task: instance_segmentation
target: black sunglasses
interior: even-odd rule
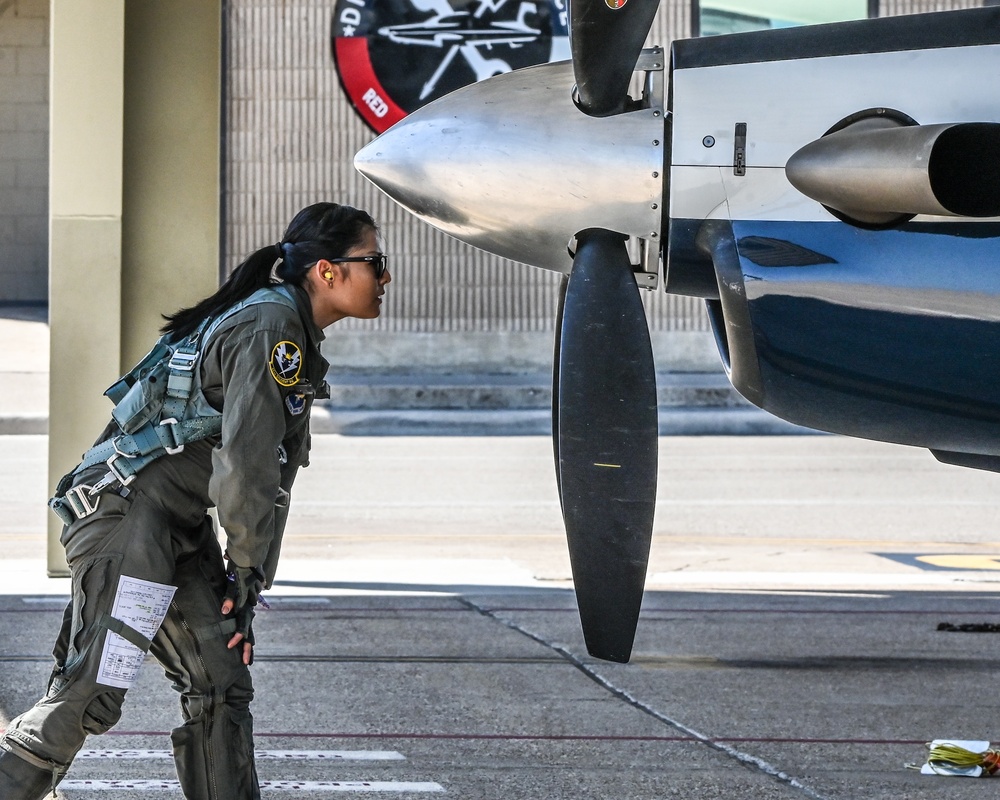
[[[376,280],[380,280],[384,274],[387,268],[387,256],[384,254],[376,254],[378,255],[367,256],[347,257],[327,259],[330,263],[361,262],[371,263],[374,269]]]

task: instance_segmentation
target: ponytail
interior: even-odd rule
[[[349,206],[332,203],[317,203],[303,209],[295,216],[278,243],[259,249],[245,259],[214,294],[192,306],[163,317],[166,321],[160,332],[181,338],[194,332],[203,320],[217,315],[250,296],[259,289],[281,282],[301,286],[311,266],[321,259],[340,258],[360,244],[369,228],[377,230],[377,225],[367,212]]]

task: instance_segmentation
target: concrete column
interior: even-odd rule
[[[49,302],[50,334],[49,476],[51,490],[61,475],[74,466],[108,418],[107,401],[100,395],[119,373],[121,344],[121,259],[124,44],[124,0],[51,0],[50,69]],[[59,520],[49,515],[48,574],[66,574],[65,560],[58,543]]]
[[[221,0],[160,0],[154,3],[119,0],[51,0],[50,137],[50,356],[49,467],[50,488],[76,464],[107,422],[111,407],[102,392],[149,348],[162,321],[160,317],[207,295],[218,285]],[[68,574],[58,538],[62,526],[52,514],[49,525],[48,570],[51,576]]]
[[[122,279],[122,370],[128,369],[148,351],[163,322],[162,315],[189,306],[215,291],[219,284],[220,222],[221,65],[221,0],[147,0],[126,2],[125,31],[125,80],[123,272]]]

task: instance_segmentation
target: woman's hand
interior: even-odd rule
[[[244,664],[248,665],[252,664],[253,658],[253,644],[250,640],[244,641],[245,638],[243,632],[236,632],[227,644],[227,649],[233,649],[243,640],[243,655],[242,659]],[[235,606],[234,601],[228,598],[222,604],[221,611],[224,616],[228,616],[233,610]]]
[[[257,604],[259,595],[263,588],[264,574],[260,568],[237,566],[230,561],[227,566],[227,582],[224,601],[220,609],[225,617],[235,613],[236,631],[227,644],[227,649],[233,649],[243,641],[243,663],[249,666],[252,662],[254,638],[252,631],[252,621],[255,615],[254,608]]]

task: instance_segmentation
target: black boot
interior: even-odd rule
[[[53,789],[53,772],[39,768],[9,751],[0,747],[0,797],[4,800],[40,800],[49,796]]]

